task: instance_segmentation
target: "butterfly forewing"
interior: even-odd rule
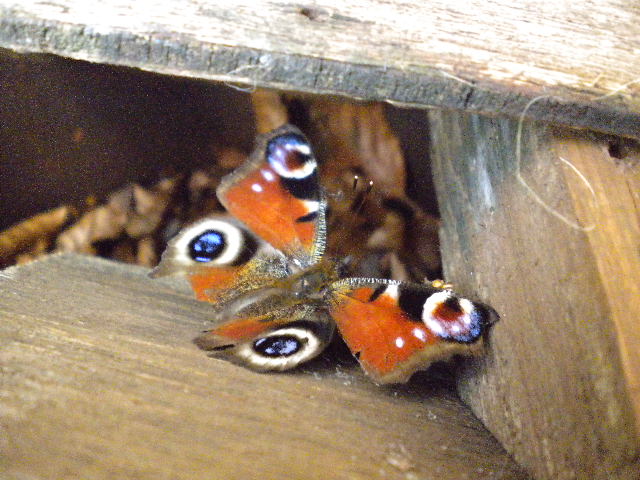
[[[323,255],[325,240],[325,203],[318,178],[317,163],[308,142],[302,133],[293,126],[285,126],[260,139],[249,161],[243,166],[223,179],[217,191],[219,199],[229,212],[250,228],[252,232],[304,267],[316,262]]]
[[[457,296],[452,291],[434,288],[429,286],[373,279],[361,279],[352,278],[339,281],[335,286],[330,303],[330,312],[342,337],[365,371],[378,383],[394,383],[406,381],[415,371],[425,368],[433,362],[446,359],[456,354],[469,354],[479,349],[482,343],[482,335],[494,318],[490,308]]]

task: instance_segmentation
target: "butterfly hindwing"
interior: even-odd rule
[[[425,368],[433,362],[446,359],[456,354],[470,354],[481,347],[483,334],[490,323],[495,320],[495,312],[487,306],[459,297],[451,291],[430,286],[397,282],[385,280],[348,278],[335,283],[329,310],[342,337],[365,371],[376,383],[394,383],[405,382],[416,371]]]
[[[222,324],[211,330],[204,332],[193,341],[198,347],[209,352],[209,356],[221,358],[237,363],[257,371],[287,370],[312,359],[323,351],[333,336],[334,324],[326,313],[314,311],[304,305],[262,315],[236,319]]]
[[[151,273],[152,278],[178,273],[188,277],[197,299],[214,303],[220,303],[271,283],[275,279],[287,276],[286,260],[283,255],[252,234],[238,222],[226,216],[213,215],[186,227],[170,241],[163,255],[160,263]]]
[[[259,139],[248,162],[223,179],[217,191],[218,198],[230,213],[245,224],[255,234],[292,259],[297,260],[301,267],[306,267],[318,260],[323,255],[325,239],[325,210],[326,202],[318,180],[317,163],[306,137],[294,126],[284,126]]]

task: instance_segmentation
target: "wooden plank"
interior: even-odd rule
[[[446,277],[462,291],[473,292],[494,306],[502,317],[491,333],[490,354],[463,372],[459,385],[460,394],[508,450],[539,479],[635,479],[640,472],[638,430],[637,352],[640,311],[637,294],[639,229],[637,194],[638,164],[618,165],[609,157],[606,139],[551,129],[539,124],[527,125],[522,136],[522,159],[517,161],[517,122],[455,113],[431,112],[433,167],[443,224],[441,239]],[[590,187],[559,156],[577,167]]]
[[[56,256],[40,262],[0,271],[0,363],[2,370],[0,385],[0,477],[5,478],[74,478],[181,479],[198,478],[419,479],[426,478],[523,479],[527,478],[448,386],[424,375],[406,387],[380,389],[367,380],[352,363],[336,365],[330,355],[293,374],[259,374],[204,355],[189,342],[206,324],[210,306],[192,300],[189,293],[169,283],[147,279],[146,270],[88,257]]]
[[[608,302],[609,313],[615,327],[615,332],[628,391],[636,418],[640,419],[640,203],[640,149],[628,147],[621,155],[625,158],[620,159],[610,156],[611,145],[606,142],[595,142],[579,136],[561,134],[554,137],[554,149],[559,157],[568,161],[589,181],[588,186],[593,189],[593,196],[580,177],[567,168],[563,169],[577,220],[584,225],[596,225],[587,231],[587,236]]]
[[[532,0],[514,3],[503,0],[466,2],[399,0],[366,0],[299,2],[185,0],[181,2],[147,2],[59,0],[0,0],[0,46],[22,52],[48,52],[83,60],[131,66],[163,73],[234,82],[253,88],[258,86],[343,95],[423,107],[433,106],[518,116],[532,97],[550,95],[529,111],[531,118],[640,138],[640,30],[640,5],[633,2],[602,0],[575,0],[553,8]]]

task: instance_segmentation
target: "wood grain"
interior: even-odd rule
[[[522,137],[522,157],[519,165],[516,150],[517,122],[453,113],[431,112],[433,166],[443,222],[441,237],[446,278],[467,293],[473,292],[494,306],[502,317],[491,333],[490,354],[463,371],[459,385],[460,394],[510,452],[539,479],[636,479],[640,471],[638,432],[637,357],[638,326],[637,265],[639,243],[636,192],[626,190],[637,182],[637,165],[625,167],[608,158],[606,140],[552,129],[540,124],[527,124]],[[586,176],[596,195],[595,205],[586,185],[559,156],[574,164]],[[596,215],[597,229],[587,232]],[[547,206],[546,210],[534,197],[534,193]],[[564,222],[549,211],[564,216]]]
[[[423,107],[435,106],[517,116],[534,96],[549,95],[528,112],[531,118],[640,138],[640,33],[640,6],[632,1],[580,0],[550,4],[529,0],[514,3],[506,0],[460,2],[400,0],[366,0],[297,2],[188,0],[179,2],[127,2],[120,0],[89,2],[81,0],[0,0],[0,46],[22,52],[49,52],[78,59],[131,66],[163,73],[234,82],[250,89],[261,86],[319,93],[329,93]]]
[[[562,131],[554,137],[554,148],[558,156],[571,163],[588,181],[588,185],[577,175],[568,168],[563,169],[577,220],[584,225],[596,226],[586,233],[608,302],[609,313],[614,326],[629,396],[632,402],[636,418],[640,419],[640,200],[640,148],[629,148],[623,152],[623,159],[611,158],[609,151],[612,147],[606,142],[591,141],[578,135],[569,135]],[[589,187],[593,188],[593,195],[589,192]]]
[[[172,284],[147,279],[146,270],[87,257],[56,256],[40,262],[0,271],[0,363],[2,370],[0,385],[0,477],[8,479],[28,478],[227,479],[271,478],[294,479],[430,479],[523,479],[527,477],[447,386],[424,375],[402,388],[379,388],[367,380],[352,363],[338,365],[328,356],[295,373],[267,375],[254,373],[222,361],[207,358],[190,343],[192,337],[207,325],[208,305],[191,300],[188,293]]]

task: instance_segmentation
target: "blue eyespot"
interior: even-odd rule
[[[292,355],[299,351],[302,346],[300,341],[297,337],[290,335],[281,335],[262,338],[259,339],[254,342],[254,349],[258,352],[269,357],[284,357]]]
[[[224,249],[225,245],[225,238],[221,232],[213,230],[209,230],[204,232],[190,242],[188,247],[190,256],[194,261],[201,262],[208,262],[216,259]]]
[[[272,138],[267,145],[267,156],[276,153],[281,149],[284,150],[292,150],[296,151],[301,149],[309,149],[308,144],[305,139],[301,135],[294,133],[288,133]]]
[[[307,162],[311,160],[310,149],[303,136],[293,133],[278,136],[270,140],[267,146],[267,158],[269,162],[280,175],[286,176],[286,172],[292,172],[300,168]]]

